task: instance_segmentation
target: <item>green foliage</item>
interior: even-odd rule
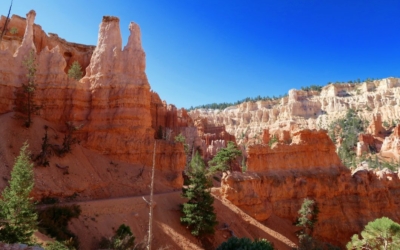
[[[270,139],[268,143],[269,147],[272,148],[272,146],[275,142],[279,141],[278,140],[274,134],[271,139],[270,137]]]
[[[364,129],[366,126],[366,122],[361,119],[357,114],[355,110],[349,109],[346,114],[344,118],[334,121],[329,127],[329,134],[331,138],[335,143],[337,137],[342,138],[342,142],[338,150],[338,154],[342,161],[344,165],[349,166],[355,163],[356,154],[354,150],[358,141],[358,134],[364,131]]]
[[[361,240],[358,234],[353,235],[350,242],[346,245],[347,249],[357,250],[368,249],[382,249],[391,250],[400,249],[400,225],[394,222],[387,217],[383,217],[368,223],[365,228],[361,233]]]
[[[18,100],[16,104],[15,111],[22,113],[25,117],[24,118],[25,120],[24,125],[29,128],[32,123],[32,114],[37,113],[41,108],[41,106],[36,105],[34,101],[34,95],[36,88],[35,80],[36,76],[37,66],[36,62],[35,51],[31,50],[29,54],[25,59],[23,63],[27,71],[26,75],[28,82],[23,84],[21,90],[17,91],[16,95]]]
[[[273,101],[275,100],[276,101],[282,98],[287,96],[287,94],[284,95],[276,96],[269,97],[271,96],[269,96],[261,97],[260,95],[256,97],[252,98],[248,97],[241,100],[237,101],[233,103],[226,103],[228,102],[220,103],[213,103],[209,104],[201,105],[194,107],[193,106],[186,110],[188,110],[188,111],[196,109],[224,109],[231,106],[238,105],[245,102],[249,102],[266,101],[268,100]]]
[[[211,173],[219,171],[223,171],[232,170],[231,166],[233,162],[237,157],[242,155],[242,153],[237,147],[234,142],[229,141],[226,148],[224,148],[220,149],[214,157],[213,159],[208,162],[210,166],[210,171]]]
[[[99,248],[102,249],[111,249],[120,250],[133,249],[135,246],[135,238],[132,233],[130,227],[124,224],[122,224],[117,230],[114,236],[109,239],[103,237],[100,242],[99,244]]]
[[[78,218],[81,212],[80,206],[76,205],[71,206],[53,206],[45,208],[39,211],[39,231],[44,234],[49,235],[59,241],[65,242],[69,248],[75,247],[73,248],[79,249],[79,243],[77,238],[68,228],[68,222],[73,218]]]
[[[81,79],[83,75],[81,67],[78,61],[74,61],[71,66],[69,70],[68,71],[68,77],[76,80],[80,80]]]
[[[9,31],[10,34],[14,35],[18,33],[18,29],[15,27],[11,27]]]
[[[300,227],[300,234],[306,234],[311,236],[314,228],[314,226],[318,219],[318,214],[319,212],[318,207],[315,201],[307,198],[305,198],[303,202],[299,211],[298,212],[299,216],[297,220],[296,226]]]
[[[316,85],[312,85],[305,87],[301,87],[301,90],[306,91],[315,91],[320,92],[322,91],[322,87],[324,86]]]
[[[189,152],[189,146],[186,142],[186,139],[182,134],[181,132],[178,136],[175,136],[174,141],[178,143],[182,143],[184,146],[185,153],[188,154]]]
[[[217,249],[218,250],[272,250],[274,249],[273,245],[269,242],[267,240],[263,239],[252,241],[251,240],[247,238],[242,238],[232,237],[227,240],[227,241],[222,243]]]
[[[11,175],[11,179],[8,187],[6,187],[2,193],[2,200],[0,200],[0,224],[2,228],[0,231],[0,241],[10,243],[15,243],[20,242],[25,243],[29,243],[32,235],[37,227],[37,217],[32,200],[29,195],[33,188],[34,184],[34,180],[33,165],[30,161],[27,142],[22,147],[14,165]]]
[[[318,220],[318,215],[319,211],[317,203],[313,200],[306,198],[303,202],[299,211],[298,212],[299,216],[295,225],[301,228],[298,232],[299,244],[298,250],[339,250],[340,248],[332,245],[328,243],[322,242],[313,238],[312,236],[315,224]]]
[[[64,244],[58,241],[53,241],[55,242],[48,243],[48,244],[45,248],[45,250],[67,250],[71,249],[69,248]]]
[[[385,128],[389,128],[390,126],[390,125],[387,121],[383,121],[383,125]]]
[[[214,234],[214,228],[217,223],[213,205],[214,199],[210,193],[210,189],[212,185],[211,181],[206,176],[206,172],[205,165],[198,152],[197,151],[190,164],[187,174],[189,178],[188,185],[183,187],[181,195],[189,200],[181,206],[182,215],[180,219],[182,224],[186,225],[190,230],[192,235],[196,236],[201,238],[208,234]]]

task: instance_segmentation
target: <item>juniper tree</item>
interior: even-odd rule
[[[197,152],[190,164],[188,171],[189,182],[187,186],[184,186],[182,196],[188,199],[188,201],[182,205],[182,211],[183,215],[180,219],[182,224],[187,225],[191,232],[191,234],[200,238],[204,237],[205,235],[214,233],[214,228],[217,223],[213,205],[214,199],[210,193],[210,189],[212,185],[211,181],[206,176],[205,165],[198,152]]]
[[[2,200],[0,200],[0,222],[1,226],[0,235],[0,241],[10,243],[15,243],[19,242],[24,243],[29,243],[32,235],[37,227],[37,215],[32,200],[29,196],[34,186],[34,180],[33,165],[30,161],[28,149],[28,144],[25,143],[22,147],[19,155],[16,159],[11,175],[11,179],[8,187],[6,187],[2,193]]]

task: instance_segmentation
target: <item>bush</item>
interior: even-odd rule
[[[274,248],[272,244],[266,240],[264,239],[252,241],[251,240],[247,238],[242,238],[232,237],[228,239],[228,241],[222,243],[217,249],[218,250],[256,250],[260,249],[265,250],[273,250]]]
[[[74,61],[71,66],[69,70],[68,71],[68,77],[76,80],[80,80],[82,78],[83,74],[81,68],[81,67],[78,61]]]
[[[100,242],[99,244],[99,248],[102,249],[111,249],[120,250],[133,249],[135,246],[135,238],[132,233],[130,227],[124,224],[122,224],[117,230],[114,236],[109,239],[103,237]]]
[[[65,245],[62,243],[58,241],[53,241],[55,242],[48,243],[46,247],[45,246],[45,250],[68,250],[71,248],[69,248]]]
[[[68,228],[68,222],[73,218],[78,218],[81,212],[80,206],[76,205],[70,206],[51,206],[39,211],[39,231],[44,234],[49,235],[59,241],[67,242],[67,247],[73,247],[79,249],[79,243],[77,238]]]

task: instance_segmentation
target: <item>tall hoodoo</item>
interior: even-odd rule
[[[115,71],[117,67],[118,61],[120,57],[122,45],[122,40],[119,23],[119,18],[110,16],[104,16],[99,28],[99,30],[97,46],[93,53],[91,61],[88,67],[87,77],[95,76],[99,80],[104,77],[110,76],[117,73]],[[106,83],[95,81],[99,84]]]
[[[18,48],[14,55],[14,57],[21,57],[21,56],[29,54],[29,51],[33,49],[36,52],[36,48],[33,41],[33,26],[36,15],[36,11],[32,10],[27,13],[25,34],[24,35],[21,46]]]

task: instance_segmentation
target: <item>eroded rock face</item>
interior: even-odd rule
[[[38,24],[34,24],[32,29],[28,35],[32,38],[28,39],[33,42],[35,50],[39,53],[47,47],[50,50],[58,46],[59,48],[59,52],[65,60],[66,64],[63,70],[67,72],[73,62],[78,61],[81,66],[83,72],[85,75],[85,70],[89,63],[95,46],[86,45],[68,42],[57,35],[53,33],[46,34]],[[12,55],[16,52],[20,46],[26,33],[27,24],[26,23],[28,20],[17,15],[12,15],[6,29],[7,31],[0,44],[0,50],[8,50]],[[6,20],[6,16],[1,16],[0,23],[0,29],[3,29]],[[16,31],[16,33],[12,34],[12,30]]]
[[[226,132],[225,126],[217,126],[208,123],[207,119],[198,118],[194,120],[194,124],[197,128],[197,132],[201,140],[200,148],[201,148],[202,155],[205,160],[210,160],[221,148],[225,148],[228,142],[231,141],[235,142],[236,141],[234,136]]]
[[[46,47],[37,53],[36,57],[37,67],[35,101],[37,105],[42,105],[40,112],[41,117],[55,124],[60,131],[66,130],[65,122],[80,128],[75,134],[80,140],[82,145],[98,152],[115,160],[134,162],[148,166],[152,166],[152,156],[155,130],[152,126],[151,97],[150,87],[145,72],[145,54],[141,46],[139,27],[132,22],[129,27],[131,33],[127,44],[123,50],[118,17],[104,17],[100,26],[98,44],[94,51],[85,77],[79,81],[68,78],[64,71],[67,64],[59,46],[54,47],[50,50]],[[0,114],[12,111],[16,100],[14,94],[26,79],[26,69],[22,66],[22,62],[31,49],[36,47],[33,41],[35,11],[30,11],[27,16],[27,23],[23,41],[14,56],[7,50],[0,50],[0,80]],[[171,142],[159,141],[156,151],[156,167],[161,170],[175,172],[177,179],[170,182],[182,183],[182,178],[180,173],[185,165],[185,154],[182,146]]]
[[[341,166],[341,162],[335,151],[335,146],[327,135],[325,130],[316,131],[306,130],[294,132],[291,144],[287,144],[283,142],[279,142],[275,144],[271,148],[266,144],[261,144],[249,146],[247,152],[247,166],[249,171],[261,172],[275,170],[302,170],[313,169],[319,167],[332,167]]]
[[[397,125],[394,129],[392,134],[384,139],[381,149],[380,153],[382,156],[390,158],[396,161],[400,161],[400,125]]]
[[[321,92],[314,91],[290,90],[287,96],[280,99],[251,102],[247,102],[221,110],[213,110],[199,109],[188,112],[192,119],[206,118],[209,124],[216,126],[225,126],[227,132],[235,136],[239,145],[242,137],[249,141],[253,138],[261,138],[262,131],[265,129],[272,131],[284,128],[290,128],[288,130],[293,131],[306,128],[311,129],[327,129],[329,125],[333,121],[344,116],[349,108],[356,109],[362,118],[369,121],[373,121],[373,116],[379,113],[381,122],[384,121],[390,122],[400,120],[400,79],[396,78],[386,78],[386,79],[371,81],[356,85],[348,84],[331,84],[323,87]],[[379,133],[383,129],[380,127],[375,127],[374,132]]]
[[[383,216],[389,217],[396,221],[400,220],[399,206],[400,180],[397,173],[387,170],[382,170],[375,173],[363,167],[352,173],[346,168],[342,167],[339,159],[335,152],[335,146],[323,131],[306,131],[295,132],[291,146],[277,143],[272,149],[257,145],[249,148],[248,155],[248,167],[249,171],[245,173],[235,172],[223,176],[221,186],[223,196],[253,217],[261,221],[266,220],[273,214],[279,217],[295,221],[304,198],[310,198],[316,200],[320,211],[314,233],[316,237],[328,242],[344,246],[353,234],[359,233],[368,222]]]

